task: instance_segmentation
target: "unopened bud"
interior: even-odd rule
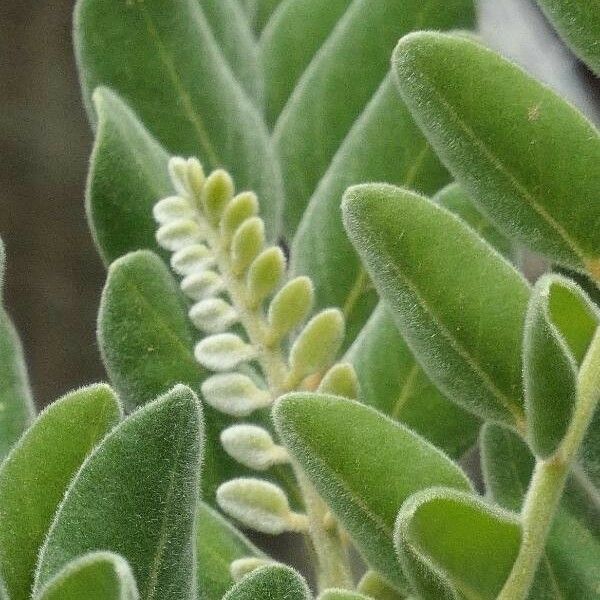
[[[290,531],[306,531],[308,524],[307,516],[291,512],[286,495],[279,487],[271,483],[257,479],[249,478],[238,478],[222,484],[218,489],[216,494],[217,502],[221,509],[244,525],[260,532],[275,535]]]
[[[259,211],[259,203],[256,195],[252,192],[242,192],[233,198],[224,211],[221,222],[221,234],[225,239],[229,239],[243,222],[252,217],[257,215]]]
[[[199,302],[192,307],[189,312],[189,317],[196,328],[206,333],[220,333],[227,330],[238,321],[238,315],[234,308],[224,300],[220,298],[209,298]]]
[[[318,389],[319,392],[345,397],[351,399],[357,399],[359,395],[359,384],[357,375],[353,366],[349,363],[338,363],[331,368],[324,377]]]
[[[168,164],[168,169],[171,181],[177,193],[185,197],[189,197],[191,194],[191,189],[188,178],[188,163],[183,157],[172,157]]]
[[[220,438],[226,452],[239,463],[251,469],[262,471],[267,469],[276,464],[282,464],[290,461],[286,450],[274,442],[269,432],[262,428],[254,425],[241,424],[232,426],[222,431]]]
[[[282,251],[279,247],[273,246],[263,251],[252,263],[249,269],[247,278],[248,298],[251,307],[258,307],[276,288],[279,284],[284,274],[286,263],[285,257]]]
[[[153,215],[156,222],[160,224],[164,224],[181,219],[193,219],[195,216],[195,212],[188,200],[180,196],[171,196],[161,200],[154,205],[153,210]]]
[[[156,233],[156,240],[160,246],[170,251],[175,252],[188,246],[199,242],[201,238],[201,229],[195,221],[188,219],[182,219],[174,221],[161,226]]]
[[[255,348],[242,340],[239,336],[231,333],[221,333],[205,338],[198,343],[195,348],[195,356],[198,362],[210,370],[215,371],[228,371],[236,368],[240,364],[252,360],[256,357],[257,353]]]
[[[205,380],[201,387],[202,394],[207,403],[218,411],[238,418],[247,416],[258,409],[266,407],[272,403],[272,399],[269,393],[257,387],[255,383],[248,377],[239,373],[225,373],[215,375]]]
[[[310,278],[302,276],[289,281],[274,297],[268,309],[268,320],[270,328],[269,339],[270,344],[276,343],[283,337],[302,323],[311,310],[314,300],[314,288]]]
[[[204,170],[200,162],[197,158],[192,157],[187,160],[187,180],[193,196],[196,201],[201,198],[206,178]]]
[[[236,275],[240,275],[244,273],[252,262],[262,250],[265,239],[265,228],[263,220],[258,217],[252,217],[242,223],[235,233],[231,245],[231,251],[232,269]]]
[[[193,300],[197,301],[214,296],[223,291],[225,287],[222,278],[214,271],[207,270],[196,273],[193,273],[184,278],[180,285],[181,289],[186,296]]]
[[[290,353],[291,378],[295,381],[300,380],[309,374],[319,372],[331,364],[335,358],[341,346],[343,340],[345,325],[343,314],[337,309],[326,309],[312,318],[297,338],[292,346]]]
[[[171,258],[171,268],[178,274],[184,276],[211,267],[215,260],[214,256],[207,246],[203,244],[193,244],[175,252]]]
[[[230,574],[234,582],[238,582],[245,576],[259,568],[274,564],[274,561],[266,558],[252,557],[247,557],[232,561],[230,568]]]
[[[209,222],[214,225],[218,224],[225,208],[233,197],[234,191],[234,183],[229,173],[222,169],[217,169],[210,174],[205,183],[202,200],[203,207],[205,215]]]

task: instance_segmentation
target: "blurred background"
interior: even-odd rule
[[[95,340],[95,321],[104,272],[87,229],[84,210],[84,187],[92,137],[80,99],[71,43],[71,16],[74,0],[43,2],[36,0],[0,0],[0,234],[6,243],[8,264],[4,295],[6,305],[22,335],[36,401],[41,407],[70,388],[105,378]],[[560,43],[530,0],[480,0],[480,31],[489,44],[520,62],[533,73],[561,91],[597,122],[600,114],[600,86]]]

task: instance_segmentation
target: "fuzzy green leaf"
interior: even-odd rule
[[[374,600],[402,600],[406,598],[406,596],[395,589],[383,578],[377,572],[369,570],[362,577],[357,587],[358,591],[363,593]]]
[[[600,77],[600,45],[598,41],[600,26],[600,2],[596,0],[536,0],[546,15],[556,28],[562,37],[576,54]]]
[[[346,356],[356,369],[360,383],[362,402],[401,422],[453,457],[458,458],[476,443],[479,426],[477,419],[443,396],[427,377],[401,336],[388,309],[381,303],[374,312]]]
[[[70,561],[85,553],[98,550],[107,550],[123,556],[129,563],[135,576],[142,600],[191,600],[195,589],[193,557],[194,535],[194,520],[198,496],[202,438],[202,418],[197,397],[189,388],[178,386],[157,400],[138,410],[110,433],[88,458],[71,484],[57,513],[40,554],[34,592],[38,591]]]
[[[397,38],[414,29],[425,27],[440,29],[469,26],[473,19],[473,4],[471,0],[449,0],[424,3],[420,0],[405,0],[393,2],[386,0],[359,0],[352,3],[302,76],[278,120],[274,132],[274,141],[280,156],[288,203],[285,217],[287,230],[294,230],[310,197],[341,143],[357,118],[379,87],[389,68],[389,56]]]
[[[326,590],[321,594],[319,596],[317,600],[370,600],[368,597],[360,593],[339,589],[329,589],[331,590]]]
[[[12,600],[26,600],[29,596],[39,549],[70,481],[86,457],[121,417],[121,408],[113,392],[106,385],[95,385],[69,393],[44,410],[11,452],[0,468],[0,573]]]
[[[414,494],[403,506],[398,516],[395,534],[396,547],[412,583],[420,594],[427,599],[431,598],[431,580],[436,578],[441,586],[445,585],[468,598],[494,600],[501,589],[510,572],[521,543],[521,529],[516,516],[487,504],[475,496],[438,488]]]
[[[259,34],[265,27],[282,2],[282,0],[238,0],[245,12],[249,21],[257,34]],[[294,0],[287,0],[293,2]]]
[[[524,351],[524,381],[529,442],[536,454],[545,459],[556,451],[569,426],[577,395],[577,360],[560,328],[560,319],[568,318],[567,333],[572,332],[578,337],[572,341],[582,351],[578,355],[583,356],[594,334],[600,318],[600,314],[578,285],[562,277],[549,275],[538,280],[530,299],[525,330]],[[559,322],[554,319],[553,310],[558,312]]]
[[[512,236],[561,264],[600,276],[600,254],[596,233],[600,220],[600,205],[597,201],[597,191],[600,187],[600,134],[579,112],[549,89],[526,74],[521,69],[478,43],[465,37],[433,33],[419,33],[405,37],[396,48],[393,61],[399,88],[413,115],[444,162],[467,192],[497,225]]]
[[[464,473],[440,451],[406,428],[372,409],[356,402],[333,396],[303,393],[287,395],[275,405],[274,420],[280,437],[349,533],[369,564],[402,590],[406,583],[394,555],[392,540],[393,526],[398,510],[407,497],[419,490],[436,485],[443,485],[469,491],[470,485]]]
[[[254,557],[263,558],[264,554],[257,548],[240,532],[222,516],[207,505],[201,502],[198,507],[197,517],[196,550],[196,573],[199,598],[203,600],[220,600],[223,596],[234,584],[230,570],[231,562],[240,559]]]
[[[522,335],[529,292],[529,287],[520,274],[460,219],[421,196],[389,185],[373,184],[353,187],[346,192],[343,204],[345,225],[350,237],[362,258],[382,298],[388,303],[399,330],[428,376],[449,398],[482,417],[523,427],[523,403],[521,387],[521,357]]]
[[[600,580],[600,539],[598,529],[600,506],[593,506],[593,498],[580,493],[582,489],[576,469],[571,477],[548,538],[545,555],[542,560],[530,599],[546,598],[554,600],[578,600],[582,598],[595,598]],[[506,509],[520,511],[533,470],[535,461],[526,444],[517,435],[505,428],[489,424],[484,427],[481,440],[482,454],[482,466],[488,495]],[[591,530],[588,526],[595,527],[596,531]]]
[[[286,566],[275,565],[260,568],[245,577],[224,596],[223,600],[276,600],[311,600],[312,596],[305,581],[296,571]]]
[[[147,250],[129,254],[114,262],[110,267],[100,306],[98,322],[98,340],[107,372],[126,405],[133,407],[142,405],[158,396],[177,383],[188,384],[197,394],[207,373],[194,359],[192,331],[175,281],[169,270],[157,256]],[[205,464],[203,479],[203,493],[206,500],[213,502],[215,488],[225,479],[245,472],[223,452],[218,437],[220,432],[232,421],[206,405],[206,431]]]
[[[139,596],[135,580],[129,566],[125,560],[118,555],[106,552],[94,552],[77,559],[67,565],[49,584],[40,595],[40,600],[138,600]]]
[[[293,273],[309,275],[315,283],[316,303],[318,309],[336,305],[344,310],[349,331],[347,338],[350,343],[355,338],[376,305],[376,295],[343,227],[340,210],[340,199],[348,186],[366,181],[384,181],[432,194],[448,181],[448,175],[423,137],[398,94],[391,77],[387,77],[382,85],[349,132],[315,191],[304,214],[293,243],[291,254]]]
[[[159,250],[155,238],[156,225],[152,216],[152,208],[158,200],[173,192],[167,169],[169,155],[148,132],[133,113],[118,96],[106,88],[99,88],[94,92],[93,99],[97,120],[96,138],[92,155],[86,194],[86,204],[88,219],[98,249],[105,262],[109,263],[130,251],[144,249]]]
[[[241,188],[255,190],[261,199],[262,211],[271,237],[278,232],[281,208],[282,188],[281,179],[265,125],[258,110],[236,79],[215,39],[201,3],[196,0],[173,0],[167,7],[163,0],[146,0],[142,2],[123,2],[119,0],[79,0],[75,13],[75,46],[84,95],[92,119],[91,94],[97,86],[108,86],[120,95],[168,152],[188,156],[198,156],[209,170],[223,166],[230,171]]]

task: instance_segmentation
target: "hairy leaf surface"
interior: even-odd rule
[[[224,596],[223,600],[255,600],[259,598],[263,600],[311,600],[312,596],[306,583],[296,571],[286,566],[276,565],[259,568],[245,577]]]

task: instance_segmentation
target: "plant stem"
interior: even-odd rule
[[[567,477],[576,458],[600,398],[600,328],[595,334],[579,372],[576,404],[568,430],[556,453],[547,460],[538,460],[522,510],[522,523],[523,535],[520,550],[511,572],[497,600],[524,600],[527,596],[534,579],[539,562],[543,554],[548,533],[561,498]]]

